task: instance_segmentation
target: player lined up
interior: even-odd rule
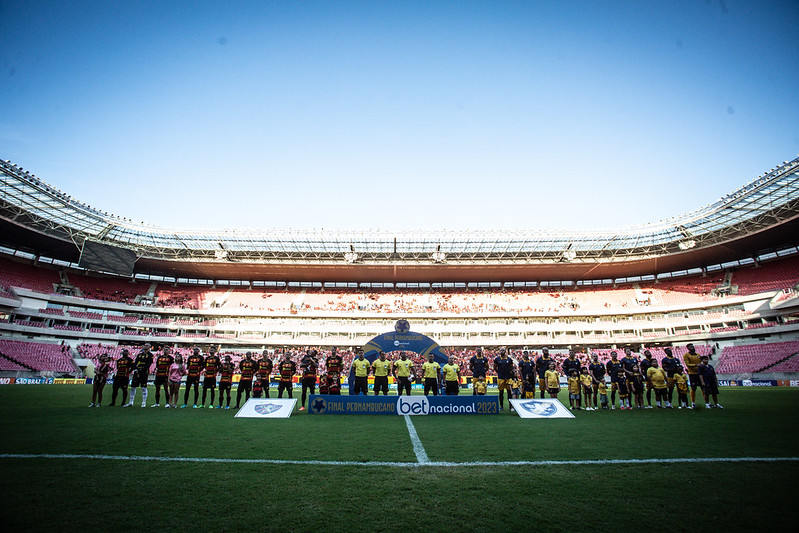
[[[181,381],[185,375],[186,381],[182,407],[186,408],[193,388],[193,408],[206,407],[206,400],[210,398],[208,407],[213,408],[218,384],[219,392],[219,402],[216,408],[230,408],[232,383],[236,368],[230,355],[226,355],[223,359],[216,355],[216,348],[210,347],[208,356],[203,357],[197,347],[185,362],[180,354],[173,358],[169,347],[165,346],[156,360],[155,387],[155,403],[150,407],[160,407],[160,394],[163,387],[165,408],[177,408]],[[141,407],[147,406],[149,374],[153,359],[150,344],[146,344],[134,360],[127,349],[123,349],[116,365],[110,406],[114,406],[121,390],[122,394],[121,407],[131,407],[135,404],[136,390],[140,388],[142,393]],[[237,364],[240,377],[236,400],[236,407],[240,405],[242,393],[249,399],[255,377],[259,380],[259,389],[268,392],[273,363],[266,349],[260,361],[253,361],[251,351]],[[106,354],[100,357],[100,364],[96,367],[91,407],[100,407],[102,400],[102,389],[111,370],[110,360]],[[202,378],[202,404],[198,405],[200,382]]]
[[[718,384],[713,366],[709,364],[707,356],[699,356],[691,343],[682,359],[688,372],[667,347],[661,366],[647,349],[642,360],[633,356],[628,347],[620,361],[616,351],[612,351],[610,360],[603,365],[593,353],[589,365],[583,365],[572,349],[559,366],[567,379],[570,407],[576,409],[615,408],[618,393],[620,409],[644,408],[643,396],[646,391],[648,409],[652,407],[652,390],[658,407],[671,408],[675,389],[678,394],[678,408],[695,408],[696,389],[700,387],[708,407],[722,407],[718,402]],[[217,408],[230,408],[232,381],[237,369],[240,375],[235,408],[240,406],[242,393],[247,401],[251,394],[269,397],[270,377],[275,366],[278,373],[278,398],[293,397],[293,381],[298,365],[286,349],[276,366],[265,349],[257,362],[249,351],[235,366],[230,355],[220,359],[214,346],[204,358],[197,347],[184,363],[180,354],[173,358],[169,346],[165,346],[155,362],[156,407],[160,406],[160,394],[163,387],[166,407],[177,408],[180,384],[185,375],[186,383],[181,409],[187,407],[193,387],[193,408],[204,408],[210,395],[209,407],[214,407],[217,384],[220,392]],[[504,410],[504,398],[534,398],[537,380],[541,398],[558,396],[560,388],[560,374],[546,347],[534,361],[526,350],[517,364],[503,347],[491,362],[479,347],[467,363],[472,376],[473,394],[486,394],[487,374],[491,367],[496,372],[500,406]],[[446,394],[459,394],[462,369],[451,356],[443,367],[430,354],[418,373],[413,362],[404,351],[397,360],[390,361],[383,352],[370,364],[361,350],[350,366],[355,378],[350,394],[368,394],[368,375],[374,374],[373,393],[387,395],[389,388],[389,374],[395,378],[399,395],[410,394],[411,384],[417,377],[422,380],[425,395],[437,395],[442,388]],[[110,406],[114,406],[121,389],[123,408],[134,405],[137,387],[142,391],[142,408],[147,402],[149,374],[153,361],[150,344],[146,344],[134,360],[125,348],[117,361]],[[318,380],[320,394],[339,394],[344,360],[334,346],[325,360],[325,368],[322,372],[317,350],[311,349],[303,354],[300,364],[302,395],[301,410],[305,409],[308,393],[314,394]],[[111,370],[111,360],[101,355],[96,371],[90,407],[101,405],[103,388]],[[610,379],[611,395],[608,403],[605,376]],[[202,402],[198,402],[201,377],[202,381]]]

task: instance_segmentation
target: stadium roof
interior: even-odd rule
[[[696,267],[750,256],[799,243],[799,158],[783,163],[716,202],[695,211],[655,223],[613,231],[564,231],[550,230],[439,232],[337,232],[328,230],[246,229],[182,230],[139,223],[98,210],[67,195],[7,160],[0,162],[0,245],[74,262],[87,241],[133,251],[137,257],[136,272],[181,277],[331,281],[512,281],[546,279],[594,279],[647,274]]]

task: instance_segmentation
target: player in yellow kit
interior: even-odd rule
[[[666,373],[660,368],[657,360],[653,358],[650,362],[650,366],[647,370],[647,380],[652,386],[655,392],[656,404],[658,408],[664,407],[671,408],[671,405],[668,399],[668,394]]]
[[[363,351],[359,351],[358,357],[353,360],[352,366],[355,376],[353,388],[350,392],[351,395],[357,395],[361,393],[368,396],[368,375],[372,365],[364,357]]]
[[[602,409],[609,409],[609,405],[607,393],[607,388],[604,380],[597,383],[597,389],[599,401]]]
[[[698,372],[698,367],[701,361],[700,356],[696,353],[694,344],[690,343],[685,346],[689,351],[682,356],[685,364],[685,369],[688,375],[690,386],[691,409],[696,408],[695,399],[696,391],[697,387],[701,387],[701,384]]]
[[[580,382],[582,389],[582,394],[585,399],[585,410],[596,410],[596,406],[593,401],[593,381],[589,371],[588,367],[581,367]]]
[[[550,360],[549,365],[549,369],[545,371],[545,376],[546,388],[551,398],[557,398],[560,386],[560,377],[558,373],[555,369],[555,362]]]
[[[397,387],[398,395],[402,396],[403,392],[407,395],[411,395],[411,380],[414,368],[413,362],[408,358],[406,353],[402,352],[399,359],[393,363],[393,374],[397,382]]]
[[[688,382],[681,365],[678,365],[673,377],[678,395],[678,409],[686,408],[690,408],[687,403],[688,397]]]
[[[460,377],[461,377],[459,365],[455,364],[454,359],[451,355],[447,363],[443,366],[442,371],[445,383],[445,395],[458,395],[460,386]]]
[[[427,396],[431,392],[437,396],[439,384],[441,377],[441,367],[439,363],[434,361],[434,356],[430,354],[427,361],[422,366],[422,371],[424,387],[424,395]]]
[[[572,369],[570,374],[567,379],[569,395],[570,409],[575,410],[573,409],[581,410],[581,396],[580,392],[581,388],[580,378],[577,369]]]
[[[379,354],[379,358],[372,363],[372,367],[374,376],[374,383],[373,387],[374,395],[379,395],[381,391],[387,396],[389,387],[388,378],[392,368],[392,362],[386,359],[386,353],[380,350]]]

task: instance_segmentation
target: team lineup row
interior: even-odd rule
[[[493,368],[497,378],[500,408],[504,409],[504,396],[534,398],[537,382],[541,396],[558,397],[561,375],[565,375],[571,409],[615,408],[617,391],[621,409],[632,409],[633,399],[636,408],[644,408],[643,395],[646,390],[647,408],[651,408],[653,389],[657,407],[671,408],[675,387],[678,393],[678,407],[695,408],[696,389],[701,388],[707,407],[718,407],[718,383],[714,369],[706,356],[699,356],[691,343],[681,361],[667,348],[661,365],[647,349],[641,359],[626,348],[622,360],[614,350],[610,360],[603,365],[594,353],[589,364],[583,365],[573,349],[560,365],[562,374],[546,348],[534,361],[526,350],[517,362],[502,348],[492,362],[478,348],[468,364],[472,377],[472,390],[475,395],[487,393],[487,373]],[[299,368],[288,352],[275,364],[266,349],[257,361],[249,351],[236,366],[228,354],[221,360],[213,346],[205,358],[197,347],[185,362],[179,353],[173,358],[169,346],[165,346],[155,362],[156,407],[160,406],[161,388],[165,394],[165,407],[177,408],[179,391],[184,375],[186,386],[181,407],[187,407],[191,389],[195,389],[193,407],[204,407],[210,391],[210,407],[214,407],[217,384],[220,392],[218,408],[229,408],[234,374],[240,372],[235,407],[239,407],[242,395],[269,396],[270,377],[276,365],[278,376],[278,398],[293,396],[293,378]],[[370,363],[360,350],[349,369],[354,378],[349,390],[350,395],[368,394],[368,376],[374,376],[373,394],[389,394],[389,375],[396,380],[398,394],[410,394],[412,382],[421,378],[425,394],[460,394],[461,367],[450,357],[442,367],[431,354],[418,371],[405,352],[392,362],[383,351]],[[146,406],[150,368],[154,357],[146,343],[134,360],[125,348],[115,362],[111,406],[115,406],[118,393],[122,390],[122,407],[134,405],[137,387],[142,389],[142,407]],[[302,389],[301,410],[304,410],[308,393],[314,394],[318,383],[320,394],[340,394],[343,360],[334,347],[325,360],[325,370],[321,373],[317,349],[306,350],[299,365]],[[102,355],[95,370],[91,407],[101,406],[104,387],[112,370],[110,357]],[[611,397],[608,403],[606,375],[611,385]],[[198,405],[200,379],[202,379],[202,403]]]

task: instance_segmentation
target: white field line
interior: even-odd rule
[[[334,466],[396,467],[405,468],[430,467],[475,467],[518,466],[534,466],[611,465],[668,464],[689,463],[715,463],[798,462],[799,457],[719,457],[697,458],[657,458],[635,459],[581,460],[502,461],[445,462],[421,461],[416,462],[352,461],[253,459],[221,458],[139,456],[88,454],[20,454],[6,453],[0,455],[0,459],[61,459],[129,461],[175,462],[200,463],[244,464]]]
[[[404,415],[406,424],[417,460],[419,464],[428,464],[430,462],[423,445],[419,438],[411,419],[410,415]]]

